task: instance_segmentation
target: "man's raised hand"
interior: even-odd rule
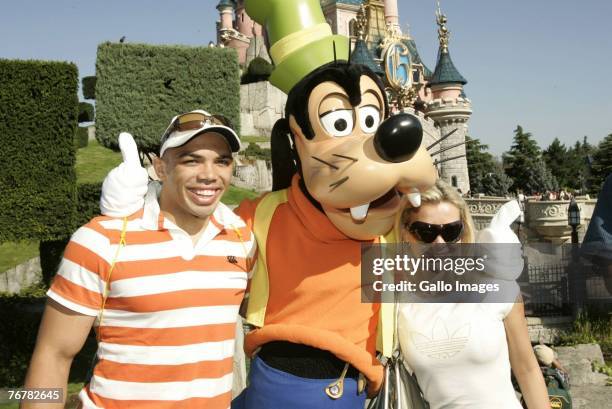
[[[124,217],[134,213],[143,207],[146,192],[149,179],[147,171],[141,166],[137,146],[131,134],[123,132],[119,136],[119,145],[123,159],[122,163],[110,171],[103,182],[100,203],[100,209],[103,215],[114,217]]]

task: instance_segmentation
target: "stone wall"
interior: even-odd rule
[[[38,256],[3,273],[0,273],[0,292],[15,294],[28,287],[39,282],[42,278],[42,272],[40,264],[40,259]]]
[[[265,136],[269,137],[275,122],[283,116],[287,97],[283,92],[266,81],[241,85],[240,96],[241,104],[241,134],[245,136]]]
[[[253,163],[244,163],[236,165],[232,182],[235,186],[243,188],[255,190],[260,192],[272,190],[272,175],[271,171],[264,160],[257,160]]]

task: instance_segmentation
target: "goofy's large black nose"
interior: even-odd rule
[[[421,145],[423,134],[422,126],[419,120],[416,116],[405,113],[400,113],[389,118],[380,125],[374,137],[374,146],[376,151],[381,158],[387,161],[397,163],[408,161],[412,158]]]

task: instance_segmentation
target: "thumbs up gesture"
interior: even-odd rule
[[[122,163],[110,171],[103,182],[100,203],[100,209],[103,215],[114,217],[124,217],[134,213],[143,207],[149,179],[147,171],[141,166],[137,146],[131,134],[123,132],[119,136],[119,145],[123,159]]]

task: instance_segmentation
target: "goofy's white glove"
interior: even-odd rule
[[[500,208],[491,221],[488,227],[478,232],[476,236],[476,241],[483,252],[487,254],[486,269],[486,273],[496,278],[507,280],[516,280],[522,272],[524,264],[522,256],[522,248],[519,239],[509,226],[521,215],[521,210],[518,202],[513,200],[505,204]]]
[[[137,146],[131,134],[123,132],[119,136],[119,145],[123,159],[122,163],[110,171],[103,182],[100,203],[100,209],[103,215],[114,217],[124,217],[134,213],[143,207],[149,179],[147,171],[141,166]]]

